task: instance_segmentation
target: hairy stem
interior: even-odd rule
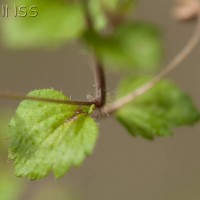
[[[97,60],[95,66],[94,65],[95,81],[95,88],[96,96],[95,100],[96,104],[95,102],[96,107],[100,108],[104,106],[106,102],[106,82],[105,77],[104,68],[102,64],[99,60]]]
[[[131,93],[119,99],[102,109],[102,113],[104,113],[104,115],[108,115],[111,114],[119,109],[124,106],[133,101],[134,99],[143,94],[152,88],[158,83],[166,76],[170,73],[176,68],[177,68],[182,61],[188,56],[200,40],[200,14],[199,12],[198,17],[196,28],[188,43],[185,46],[174,58],[166,67],[163,71],[162,71],[149,82],[145,84]]]

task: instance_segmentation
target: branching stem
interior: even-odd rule
[[[100,112],[102,118],[110,114],[111,114],[132,101],[139,96],[143,94],[152,88],[158,83],[166,76],[179,66],[179,65],[191,52],[200,40],[200,12],[198,15],[198,20],[196,28],[190,40],[180,52],[174,58],[166,67],[163,71],[162,71],[150,81],[131,93],[112,103],[104,107],[106,100],[106,83],[105,79],[104,68],[101,62],[97,60],[94,66],[95,78],[96,96],[94,101],[82,101],[60,100],[44,98],[27,96],[19,94],[8,92],[4,92],[0,93],[0,98],[6,99],[29,100],[41,101],[45,102],[65,104],[74,105],[84,106],[88,106],[95,105]],[[86,11],[86,18],[89,28],[93,28],[92,20],[87,9]]]
[[[73,105],[88,106],[94,105],[98,108],[102,108],[105,105],[106,101],[106,84],[104,70],[102,63],[100,61],[96,61],[96,62],[94,65],[95,83],[95,90],[96,96],[94,101],[76,101],[66,100],[52,99],[36,97],[26,96],[15,92],[5,91],[0,92],[0,98],[3,99],[25,100],[31,100],[47,102],[56,103]]]
[[[105,105],[106,101],[106,86],[105,75],[103,65],[100,60],[97,59],[94,65],[95,85],[95,94],[96,96],[94,101],[78,101],[50,99],[46,98],[34,97],[22,95],[18,93],[11,92],[5,91],[0,93],[0,98],[5,99],[24,100],[30,100],[41,101],[45,102],[56,103],[72,105],[88,106],[95,105],[98,109],[103,107]],[[88,4],[87,0],[85,0],[82,2],[84,7],[85,13],[86,22],[88,26],[89,29],[93,30],[93,25],[92,18],[91,18],[88,6]]]

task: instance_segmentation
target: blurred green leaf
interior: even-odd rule
[[[125,69],[123,68],[132,69],[139,69],[154,70],[158,67],[161,62],[163,53],[162,42],[161,36],[158,30],[154,27],[148,24],[135,22],[136,23],[128,23],[124,24],[117,29],[113,36],[102,36],[95,32],[89,31],[85,34],[85,38],[86,42],[105,63],[106,64],[114,69]]]
[[[155,87],[150,90],[133,101],[133,102],[122,108],[117,112],[117,118],[122,125],[134,136],[138,136],[139,135],[148,139],[152,139],[158,136],[168,136],[172,134],[172,129],[184,125],[192,125],[197,122],[200,118],[200,114],[193,104],[191,98],[184,93],[175,85],[172,82],[165,80],[156,85]],[[148,77],[143,77],[141,78],[131,78],[126,80],[121,83],[119,90],[119,97],[123,96],[135,90],[146,82],[151,79]]]
[[[75,39],[79,37],[85,30],[86,26],[84,15],[81,5],[79,3],[70,1],[60,0],[55,1],[49,0],[42,1],[38,0],[12,0],[10,5],[17,5],[19,9],[19,7],[23,5],[27,6],[28,13],[30,14],[29,8],[34,5],[37,6],[37,10],[38,14],[36,17],[28,17],[30,16],[22,17],[14,17],[13,14],[14,10],[10,11],[9,18],[5,18],[2,29],[3,35],[3,41],[6,45],[14,48],[41,47],[57,46],[69,40]]]
[[[10,122],[9,137],[10,141],[9,158],[14,160],[15,166],[15,171],[17,176],[27,177],[31,180],[45,178],[52,170],[57,178],[58,178],[64,175],[71,166],[78,166],[82,163],[86,156],[92,153],[98,134],[98,129],[96,124],[90,115],[91,110],[89,106],[82,108],[80,106],[41,102],[36,101],[25,100],[20,105],[17,110],[16,114]],[[37,90],[30,93],[29,96],[41,97],[45,98],[67,100],[67,98],[61,93],[52,89],[48,89],[44,90]]]

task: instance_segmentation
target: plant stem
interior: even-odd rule
[[[104,68],[102,62],[98,59],[96,55],[94,55],[95,59],[95,64],[93,65],[94,70],[95,84],[95,97],[94,104],[97,108],[101,108],[105,105],[106,101],[106,84]],[[86,0],[83,1],[83,6],[85,13],[85,17],[88,28],[89,29],[92,31],[94,31],[94,26],[92,18],[90,13],[89,6],[89,2]]]
[[[102,108],[105,105],[106,101],[106,85],[104,69],[102,63],[98,60],[97,60],[94,66],[95,82],[95,94],[96,96],[94,101],[77,101],[53,99],[44,98],[27,96],[18,93],[12,92],[1,92],[0,94],[0,98],[5,99],[25,100],[31,100],[47,102],[65,104],[72,105],[89,106],[94,105],[98,108]]]
[[[101,108],[105,105],[106,101],[106,83],[104,69],[103,64],[98,60],[97,60],[94,67],[95,79],[95,91],[96,95],[95,102],[96,107]]]
[[[83,101],[77,101],[63,100],[55,99],[43,98],[30,96],[26,96],[19,94],[18,94],[11,92],[3,92],[1,93],[0,94],[0,98],[5,99],[23,100],[30,100],[46,102],[53,103],[65,104],[72,105],[86,106],[90,106],[94,104],[96,103],[92,101],[91,102]]]
[[[152,88],[158,83],[166,76],[179,66],[179,65],[191,52],[198,43],[200,39],[200,12],[198,15],[198,19],[197,23],[196,28],[188,43],[185,46],[174,58],[166,67],[163,71],[162,71],[149,82],[145,84],[131,93],[119,99],[102,109],[102,113],[104,113],[104,115],[108,115],[111,114],[119,109],[124,106],[133,101],[134,99],[148,91]]]

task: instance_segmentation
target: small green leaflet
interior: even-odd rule
[[[193,104],[192,99],[180,90],[176,85],[169,81],[165,80],[159,83],[153,88],[144,94],[137,98],[131,103],[129,105],[125,106],[118,111],[116,116],[120,123],[128,130],[131,135],[136,136],[140,135],[141,136],[148,139],[152,139],[158,136],[168,136],[172,134],[172,129],[184,125],[192,125],[197,122],[200,118],[200,114]],[[122,82],[119,89],[119,93],[118,97],[121,97],[136,89],[151,79],[148,77],[143,77],[141,78],[129,78]]]
[[[153,26],[146,23],[138,22],[129,22],[125,23],[117,28],[113,36],[103,36],[93,31],[87,31],[84,36],[87,45],[89,45],[100,58],[104,61],[105,65],[110,67],[113,69],[127,69],[148,70],[146,71],[154,70],[158,68],[161,62],[163,55],[163,49],[161,35],[157,29]]]
[[[8,46],[14,48],[27,48],[50,47],[55,47],[59,45],[63,45],[67,41],[71,40],[76,39],[84,32],[86,28],[86,24],[84,16],[83,10],[80,3],[64,0],[59,0],[55,1],[49,0],[41,1],[43,0],[11,0],[10,4],[12,9],[14,4],[19,7],[25,4],[27,8],[27,12],[30,12],[29,9],[32,5],[37,6],[37,11],[38,15],[35,17],[28,17],[30,16],[22,17],[16,17],[12,16],[14,11],[10,9],[9,17],[4,19],[4,23],[2,25],[2,32],[3,42]]]
[[[14,160],[16,176],[27,177],[32,180],[44,178],[52,171],[53,171],[56,178],[63,176],[71,166],[79,166],[87,155],[91,154],[96,142],[98,134],[98,128],[96,122],[89,116],[94,108],[87,107],[83,107],[72,105],[68,105],[28,100],[24,100],[19,106],[14,117],[12,119],[10,123],[9,134],[10,141],[9,154],[10,159]],[[27,95],[31,96],[54,99],[67,100],[67,98],[61,93],[52,89],[46,89],[42,90],[37,90],[30,93]]]

